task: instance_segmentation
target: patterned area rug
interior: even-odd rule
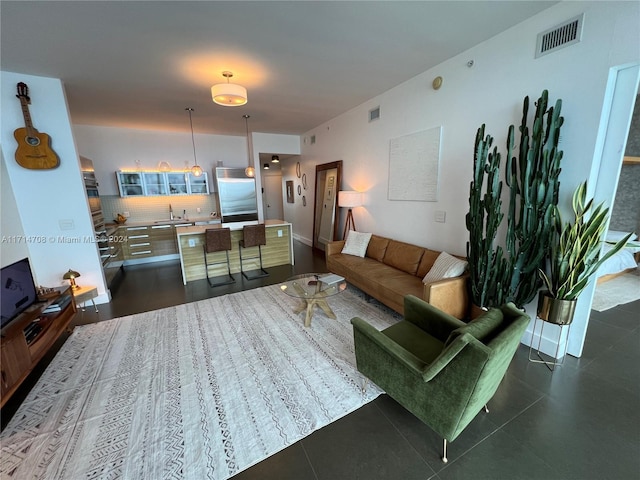
[[[622,275],[604,283],[597,285],[594,296],[591,308],[597,311],[605,311],[618,305],[622,305],[640,299],[640,277],[637,272]]]
[[[349,320],[354,316],[365,318],[381,330],[398,319],[374,304],[367,304],[357,293],[349,290],[328,300],[338,319],[330,321],[321,310],[315,313],[310,329],[303,326],[303,316],[291,313],[298,300],[284,295],[277,285],[116,319],[76,328],[0,437],[1,444],[0,477],[63,479],[100,478],[151,479],[185,478],[196,479],[226,479],[373,400],[382,392],[371,384],[364,396],[361,390],[363,377],[356,371],[352,329]]]

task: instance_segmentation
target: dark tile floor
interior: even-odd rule
[[[544,365],[528,362],[528,347],[520,347],[498,392],[489,404],[490,414],[481,413],[449,447],[447,465],[440,461],[442,439],[386,395],[233,477],[238,480],[261,479],[295,480],[354,479],[582,479],[640,479],[640,300],[603,312],[592,312],[584,353],[580,359],[568,357],[564,365],[551,372]],[[295,242],[296,266],[269,268],[271,275],[265,278],[212,289],[203,281],[182,286],[179,265],[173,262],[125,268],[111,303],[99,306],[99,314],[89,308],[76,316],[76,324],[89,323],[275,283],[295,273],[325,270],[323,257],[313,254],[310,248]],[[4,426],[44,369],[46,359],[2,411],[2,422]]]

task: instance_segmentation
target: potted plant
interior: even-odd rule
[[[630,238],[631,233],[616,244],[600,258],[601,241],[607,222],[609,209],[600,204],[594,207],[593,199],[586,201],[587,183],[584,182],[578,186],[573,195],[572,204],[574,215],[574,221],[563,223],[557,208],[554,216],[555,226],[551,239],[551,246],[548,261],[548,274],[542,268],[539,273],[546,287],[538,296],[538,316],[546,321],[566,326],[572,322],[577,299],[599,267],[622,248]]]

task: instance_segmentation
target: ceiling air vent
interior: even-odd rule
[[[538,34],[536,49],[536,58],[581,41],[582,29],[584,14],[580,15],[569,20],[544,32]]]

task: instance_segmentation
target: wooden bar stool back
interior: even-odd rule
[[[255,225],[245,225],[243,228],[243,238],[239,242],[240,265],[242,275],[249,280],[268,276],[269,274],[263,267],[261,248],[262,245],[266,245],[266,230],[264,224],[259,224]],[[258,256],[250,257],[245,257],[246,260],[259,258],[259,269],[247,272],[244,269],[242,252],[244,247],[245,248],[258,247]]]
[[[229,257],[228,251],[232,249],[231,232],[230,228],[219,228],[217,229],[209,229],[205,230],[205,239],[203,247],[206,276],[210,286],[212,287],[234,283],[235,279],[231,273]],[[223,280],[214,281],[209,275],[209,267],[224,264],[224,261],[209,262],[207,255],[213,253],[220,252],[224,251],[226,256],[227,274]]]

